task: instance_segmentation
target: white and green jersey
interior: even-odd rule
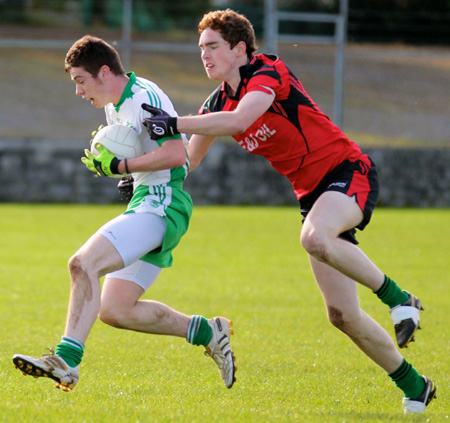
[[[137,172],[132,174],[134,181],[134,193],[125,213],[152,213],[165,217],[167,223],[165,236],[161,248],[150,252],[140,259],[162,267],[169,267],[172,263],[172,252],[188,228],[192,210],[192,200],[188,193],[183,190],[183,183],[188,173],[189,163],[187,158],[186,163],[180,167],[150,172]],[[154,83],[141,77],[137,77],[132,72],[126,74],[130,79],[117,105],[110,103],[105,106],[106,120],[108,124],[121,124],[130,126],[137,131],[141,138],[146,153],[156,150],[168,139],[182,139],[186,148],[188,141],[184,133],[164,138],[157,141],[151,139],[142,121],[151,114],[141,108],[142,103],[146,103],[164,110],[172,116],[177,116],[172,103],[167,95]]]
[[[130,126],[137,131],[141,138],[144,148],[145,154],[158,148],[166,139],[182,138],[186,147],[188,140],[184,134],[176,135],[169,138],[164,138],[157,141],[151,139],[145,127],[142,123],[145,117],[150,117],[150,114],[141,108],[142,103],[146,103],[164,110],[172,116],[178,116],[168,96],[153,82],[137,76],[131,72],[126,74],[130,79],[124,91],[118,104],[109,103],[105,107],[106,120],[108,125],[115,124],[121,124]],[[141,172],[133,174],[135,191],[138,186],[143,185],[151,186],[156,185],[165,184],[176,181],[182,182],[187,176],[189,163],[187,161],[185,165],[179,168],[162,170],[151,172]]]

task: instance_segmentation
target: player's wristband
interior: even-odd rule
[[[125,170],[126,174],[130,174],[129,167],[128,169],[128,164],[127,160],[129,159],[125,158],[127,159],[124,159]]]
[[[110,169],[112,174],[119,174],[118,166],[121,161],[122,160],[118,160],[115,156],[114,158],[110,164]]]

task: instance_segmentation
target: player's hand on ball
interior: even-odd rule
[[[144,102],[141,106],[144,110],[152,114],[152,117],[146,118],[144,119],[143,123],[152,139],[157,140],[162,139],[160,138],[171,136],[179,133],[177,129],[177,118],[171,116],[166,112],[159,108],[157,108],[145,103]]]
[[[129,201],[130,201],[133,195],[133,184],[134,180],[132,176],[133,175],[128,175],[121,178],[117,186],[119,192],[124,200]]]
[[[99,125],[98,129],[93,131],[92,130],[91,137],[90,141],[89,142],[91,147],[94,137],[95,139],[95,135],[105,126],[102,124],[100,125]]]
[[[86,157],[82,157],[81,160],[86,166],[88,170],[92,171],[93,172],[97,172],[95,167],[93,163],[94,156],[91,154],[89,150],[85,149],[84,152]]]
[[[95,172],[100,176],[110,176],[119,174],[118,167],[120,161],[108,150],[99,143],[94,146],[100,154],[98,156],[94,156],[89,150],[85,149],[85,156],[87,157],[82,157],[81,160],[86,166],[89,170]]]

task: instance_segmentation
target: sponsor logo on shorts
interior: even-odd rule
[[[161,204],[158,202],[154,200],[151,200],[150,203],[151,206],[155,208],[158,208]]]
[[[329,183],[328,188],[330,188],[334,186],[341,188],[342,188],[346,187],[347,183],[348,182],[334,182],[330,184]]]

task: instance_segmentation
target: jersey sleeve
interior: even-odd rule
[[[161,147],[162,144],[166,141],[176,139],[183,139],[182,135],[180,134],[176,134],[168,137],[161,138],[157,140],[154,141]]]
[[[272,64],[266,64],[256,71],[253,74],[249,80],[247,87],[247,92],[257,91],[261,91],[271,95],[275,94],[275,100],[281,100],[286,99],[289,94],[290,88],[289,71],[279,59]]]

